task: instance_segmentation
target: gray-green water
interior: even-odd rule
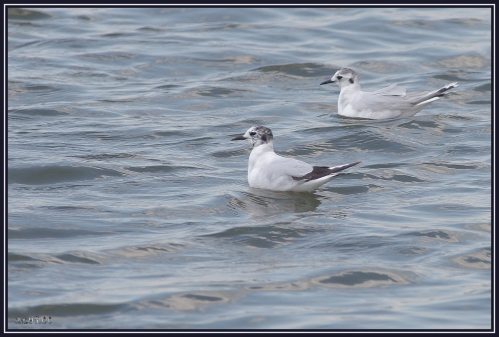
[[[491,10],[486,8],[63,8],[8,9],[8,294],[8,329],[487,329],[491,328]],[[249,145],[229,140],[254,125],[266,125],[274,131],[276,152],[320,166],[363,161],[312,194],[274,193],[249,188],[246,180]],[[358,71],[364,90],[375,90],[396,82],[411,91],[436,89],[456,80],[459,87],[412,118],[386,121],[368,121],[337,116],[338,86],[318,86],[342,66]],[[29,323],[35,317],[51,317],[51,323]]]

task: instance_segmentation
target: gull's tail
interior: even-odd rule
[[[457,82],[453,82],[437,90],[428,93],[423,96],[414,102],[415,107],[416,106],[421,105],[425,105],[439,99],[439,97],[443,95],[449,90],[458,86]]]

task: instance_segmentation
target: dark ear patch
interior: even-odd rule
[[[265,142],[267,142],[267,137],[264,133],[264,135],[262,135],[261,139]]]
[[[349,81],[352,85],[354,82],[355,81],[351,78],[350,77]]]

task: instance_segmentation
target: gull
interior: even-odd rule
[[[338,101],[338,114],[349,117],[354,117],[372,119],[384,119],[410,117],[416,114],[424,108],[430,103],[437,100],[447,91],[458,86],[456,82],[447,85],[437,90],[431,91],[406,93],[405,88],[393,84],[389,86],[376,91],[368,92],[362,91],[358,78],[358,74],[354,70],[347,68],[342,68],[336,72],[332,78],[319,84],[337,83],[341,89]]]
[[[253,147],[249,158],[248,171],[248,182],[250,187],[278,191],[311,192],[331,180],[341,171],[360,163],[360,161],[348,164],[331,167],[323,166],[313,166],[302,161],[277,155],[274,151],[273,146],[273,135],[271,130],[264,126],[253,126],[243,135],[236,137],[230,140],[247,140]]]

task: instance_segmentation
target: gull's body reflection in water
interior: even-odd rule
[[[239,213],[244,213],[243,217],[247,217],[249,221],[242,225],[229,226],[215,233],[208,234],[207,236],[227,240],[232,245],[258,249],[269,249],[283,247],[291,244],[308,236],[333,230],[337,222],[330,218],[345,218],[346,214],[342,211],[325,211],[327,215],[312,216],[309,220],[310,215],[317,215],[317,209],[323,200],[330,200],[328,196],[307,192],[280,192],[253,188],[249,188],[245,191],[239,191],[229,199],[228,206]]]
[[[320,196],[314,193],[304,192],[280,192],[253,188],[249,188],[247,192],[245,192],[239,197],[235,197],[230,200],[231,205],[240,209],[252,217],[256,218],[288,213],[301,213],[315,210],[321,203]]]

